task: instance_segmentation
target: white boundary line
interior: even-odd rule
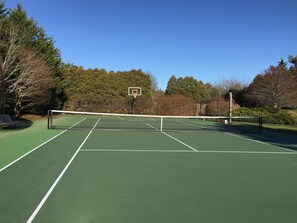
[[[260,136],[256,136],[261,139],[268,140],[272,141],[276,143],[285,143],[285,144],[289,142],[287,142],[282,140],[269,138],[269,137]],[[296,150],[291,150],[294,151]]]
[[[152,128],[156,130],[157,131],[161,131],[159,129],[153,126],[148,123],[145,124]]]
[[[80,123],[86,119],[84,119],[80,121],[69,128],[65,130],[51,138],[39,145],[23,155],[18,158],[5,166],[4,167],[0,169],[0,173],[9,167],[23,158],[31,153],[44,145],[49,142],[61,135],[67,131]]]
[[[191,150],[159,150],[151,149],[153,150],[145,149],[134,149],[136,150],[128,149],[83,149],[79,151],[82,152],[141,152],[146,153],[146,152],[165,153],[212,153],[231,154],[270,154],[289,155],[297,155],[297,152],[278,152],[260,151],[231,151],[207,150],[201,150],[197,151]]]
[[[69,129],[67,129],[62,132],[58,134],[46,141],[34,148],[28,152],[21,156],[15,160],[8,164],[4,167],[1,170],[0,168],[0,172],[1,172],[9,167],[15,163],[31,153],[41,147],[47,143],[51,141],[62,134],[66,132]]]
[[[99,118],[98,120],[94,126],[85,138],[84,140],[78,148],[72,157],[64,168],[63,170],[55,181],[50,188],[41,201],[33,212],[30,217],[27,221],[27,223],[31,223],[34,219],[52,192],[64,174],[76,156],[91,134],[100,120]]]
[[[222,151],[208,150],[210,151],[204,150],[200,150],[197,152],[206,153],[215,153],[232,154],[274,154],[291,155],[297,155],[297,152],[276,152],[270,151],[272,152],[266,151]]]
[[[79,151],[82,152],[154,152],[159,153],[157,152],[164,153],[183,153],[196,152],[192,150],[161,150],[151,149],[153,150],[147,149],[134,149],[136,150],[130,149],[83,149]]]
[[[162,131],[161,131],[155,127],[147,123],[145,124],[156,130],[161,132],[163,134],[171,138],[187,147],[196,152],[197,152],[199,151],[189,145],[185,143],[180,140],[179,140],[172,136]]]
[[[260,141],[248,138],[234,134],[230,133],[224,133],[231,136],[240,138],[250,141],[266,145],[274,147],[280,149],[293,152],[297,152],[294,150],[288,149],[283,147],[274,145],[270,143]],[[268,139],[270,138],[265,138]]]
[[[192,150],[196,152],[198,152],[198,150],[181,141],[170,135],[162,131],[161,133],[162,133],[167,136],[184,145]]]

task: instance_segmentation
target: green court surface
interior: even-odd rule
[[[248,223],[278,222],[295,223],[297,218],[297,140],[295,136],[285,135],[267,131],[262,134],[245,134],[224,130],[206,130],[202,127],[197,131],[158,131],[158,127],[151,123],[137,121],[137,125],[150,126],[152,131],[142,131],[140,127],[135,130],[119,128],[116,125],[101,119],[91,119],[75,120],[77,128],[55,129],[47,130],[45,124],[43,129],[33,133],[32,138],[37,137],[41,146],[33,144],[30,152],[15,162],[0,165],[0,222],[92,223],[99,222],[107,223],[122,222],[132,223],[161,222],[178,223],[182,222],[225,223]],[[0,151],[4,154],[11,148],[15,149],[12,142],[4,147],[1,143]],[[91,128],[78,128],[90,126]]]

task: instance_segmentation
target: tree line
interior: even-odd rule
[[[64,105],[64,108],[68,110],[103,112],[132,113],[132,103],[133,97],[128,95],[128,87],[142,87],[142,95],[136,99],[137,104],[136,109],[136,113],[148,114],[152,114],[152,83],[151,76],[145,73],[141,70],[134,70],[122,72],[108,72],[103,69],[90,69],[86,70],[81,67],[76,66],[67,64],[69,65],[65,65],[64,72],[66,83],[65,92],[67,96],[67,100]]]
[[[184,111],[178,111],[184,115],[200,114],[205,115],[228,115],[229,109],[229,93],[231,92],[233,96],[233,107],[237,111],[233,114],[244,115],[263,115],[262,110],[269,111],[269,115],[273,116],[276,113],[281,114],[290,118],[285,112],[279,112],[283,109],[295,109],[297,106],[297,57],[290,55],[288,58],[288,63],[281,59],[277,66],[271,66],[256,76],[250,84],[244,83],[234,79],[224,79],[215,85],[205,84],[201,81],[197,81],[192,77],[183,77],[177,78],[173,74],[168,82],[164,95],[158,96],[159,99],[168,100],[170,96],[182,95],[192,99],[192,101],[189,101],[187,106],[184,105]],[[172,111],[179,107],[179,103],[168,103],[165,110]],[[296,117],[294,121],[288,121],[288,123],[297,123]],[[265,116],[269,116],[266,112]]]
[[[246,98],[249,106],[262,107],[264,106],[269,107],[277,108],[288,107],[293,107],[297,106],[297,57],[289,56],[288,61],[292,65],[288,67],[286,62],[281,59],[278,66],[271,66],[263,72],[255,77],[253,81],[246,90]]]
[[[40,28],[33,19],[28,17],[25,11],[20,4],[15,9],[7,9],[1,2],[0,9],[0,112],[18,116],[27,113],[46,114],[47,109],[61,109],[87,111],[131,113],[131,103],[133,99],[127,92],[128,87],[142,87],[142,96],[136,98],[136,112],[140,114],[181,115],[225,115],[228,111],[228,98],[229,92],[233,92],[234,107],[242,110],[247,115],[245,108],[249,108],[255,110],[265,108],[272,109],[297,108],[297,56],[288,56],[288,61],[280,60],[277,66],[271,66],[256,76],[249,85],[236,80],[223,80],[215,84],[205,83],[190,76],[178,77],[172,75],[168,81],[167,88],[163,91],[157,88],[156,78],[150,73],[146,73],[141,70],[120,71],[116,72],[112,71],[108,72],[103,69],[85,69],[77,65],[63,63],[60,54],[60,50],[55,47],[53,38],[48,36],[41,26]]]
[[[29,18],[20,4],[14,9],[6,9],[4,3],[0,3],[0,96],[1,113],[10,113],[18,116],[25,112],[33,112],[41,113],[49,107],[57,108],[61,108],[65,100],[65,92],[64,94],[65,81],[63,75],[63,63],[61,59],[59,49],[55,48],[53,38],[47,36],[45,32],[33,19]]]

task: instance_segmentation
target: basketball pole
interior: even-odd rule
[[[128,95],[133,96],[132,102],[131,106],[132,114],[135,114],[136,98],[136,97],[141,95],[142,91],[141,93],[141,87],[128,87]]]
[[[132,105],[132,114],[135,114],[135,103],[136,95],[133,96]]]

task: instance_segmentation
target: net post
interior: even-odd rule
[[[48,110],[47,115],[47,120],[48,118],[47,123],[47,129],[50,129],[52,126],[52,110]]]
[[[160,130],[162,133],[163,129],[163,116],[160,117],[160,123],[161,121],[160,126]]]
[[[261,115],[259,118],[259,134],[263,135],[262,134],[263,124],[263,119]]]

